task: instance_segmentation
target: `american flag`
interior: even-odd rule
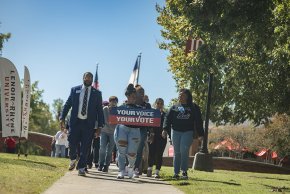
[[[93,84],[93,87],[98,90],[99,88],[98,75],[98,64],[97,64],[95,76]]]

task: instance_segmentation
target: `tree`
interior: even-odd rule
[[[56,120],[59,120],[60,115],[62,108],[64,104],[64,101],[62,99],[58,98],[58,99],[53,100],[53,104],[52,105],[53,109],[53,113],[55,117]]]
[[[0,53],[1,53],[3,46],[3,45],[5,41],[9,41],[8,40],[11,36],[11,34],[9,33],[6,34],[0,33]]]
[[[289,0],[266,0],[248,1],[226,0],[217,1],[213,0],[199,0],[195,1],[185,0],[167,0],[165,7],[156,6],[159,13],[157,21],[164,29],[160,32],[166,41],[160,43],[160,48],[170,51],[168,58],[170,70],[173,74],[179,88],[185,87],[190,88],[197,103],[204,107],[207,93],[208,72],[212,71],[214,75],[213,96],[211,120],[218,124],[235,123],[242,123],[247,120],[252,120],[256,124],[267,122],[269,117],[277,113],[285,113],[290,114],[290,47],[290,31],[289,27],[290,19],[290,5]],[[201,38],[205,43],[195,52],[184,54],[186,42],[189,38]]]
[[[44,91],[38,88],[38,81],[32,83],[30,107],[31,108],[29,122],[29,131],[41,132],[42,133],[53,135],[57,132],[59,128],[58,119],[53,119],[52,113],[50,112],[49,105],[44,102],[42,98],[42,95]],[[54,104],[56,104],[61,103],[61,99],[57,99]],[[0,128],[2,131],[2,124]]]
[[[211,150],[219,143],[225,140],[229,140],[232,145],[233,148],[237,149],[237,151],[242,151],[243,148],[248,148],[252,151],[254,151],[258,150],[260,146],[255,143],[261,143],[255,139],[254,143],[255,141],[254,145],[252,142],[252,138],[251,137],[255,136],[256,138],[255,134],[260,134],[255,131],[257,130],[253,130],[253,126],[249,125],[227,125],[225,126],[220,126],[215,128],[209,135],[209,144],[211,144]],[[262,135],[258,137],[259,138],[263,137],[262,136]]]
[[[42,95],[44,91],[38,88],[38,81],[32,83],[31,96],[31,104],[30,102],[31,110],[30,117],[29,130],[53,135],[58,131],[58,128],[49,109],[49,105],[44,102],[42,98]]]
[[[270,124],[266,126],[265,134],[264,138],[267,139],[267,144],[268,142],[269,147],[275,151],[277,151],[280,156],[284,156],[288,154],[289,156],[290,152],[290,116],[284,114],[282,115],[275,115],[275,116]]]
[[[269,149],[273,151],[277,152],[279,157],[282,157],[290,153],[290,116],[284,114],[282,115],[275,115],[272,119],[270,123],[263,127],[262,126],[258,127],[254,127],[249,125],[229,125],[216,127],[209,135],[209,142],[211,151],[213,151],[214,147],[223,140],[230,139],[239,144],[241,149],[246,147],[249,151],[254,153],[263,149]]]

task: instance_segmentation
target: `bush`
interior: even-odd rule
[[[44,149],[40,146],[32,142],[28,141],[21,143],[20,148],[20,152],[21,154],[36,155],[40,155],[44,156],[46,154]],[[16,153],[18,153],[19,149],[19,143],[17,146]]]

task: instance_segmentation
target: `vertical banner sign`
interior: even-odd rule
[[[17,70],[12,62],[5,58],[0,57],[0,73],[1,81],[0,79],[1,85],[1,105],[2,127],[2,137],[13,136],[20,137],[21,114],[21,89],[19,77]]]
[[[22,111],[22,124],[21,137],[26,137],[24,138],[28,139],[28,134],[29,120],[30,106],[31,88],[30,74],[28,69],[25,65],[24,77],[23,90],[23,94]]]

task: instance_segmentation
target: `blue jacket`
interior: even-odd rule
[[[95,89],[96,88],[91,87],[90,98],[89,98],[87,114],[87,118],[90,129],[93,129],[97,127],[103,127],[104,125],[104,118],[102,104],[102,95],[100,91]],[[80,86],[73,87],[71,90],[70,95],[67,100],[65,104],[61,113],[60,118],[61,120],[65,120],[66,117],[70,109],[72,108],[71,113],[70,119],[69,120],[69,124],[70,126],[74,126],[76,122],[78,117],[79,101],[80,91],[82,87],[82,85],[78,85]],[[97,120],[98,122],[98,126],[95,126],[96,122]]]

